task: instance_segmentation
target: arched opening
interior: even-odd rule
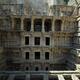
[[[16,30],[20,30],[21,26],[21,19],[19,18],[15,18],[14,21],[14,29]]]
[[[45,31],[46,32],[47,32],[51,31],[52,23],[51,19],[46,19],[44,23]]]
[[[31,19],[27,18],[29,19],[24,19],[24,30],[26,31],[30,31],[31,29]]]
[[[47,67],[44,69],[47,71],[50,69]]]
[[[28,65],[26,68],[26,71],[30,70],[29,69]]]
[[[62,21],[60,20],[56,20],[55,23],[55,31],[61,31]]]
[[[35,71],[39,71],[39,67],[35,67]]]
[[[39,32],[43,31],[42,30],[42,19],[35,19],[34,22],[34,31]]]

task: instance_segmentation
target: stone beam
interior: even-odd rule
[[[63,76],[64,75],[58,75],[58,80],[65,80]]]
[[[72,79],[73,80],[79,80],[79,79],[76,75],[72,74],[74,75],[71,75]]]

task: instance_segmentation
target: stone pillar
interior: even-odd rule
[[[30,80],[30,74],[28,74],[27,73],[26,78],[25,80]]]
[[[61,29],[61,31],[64,31],[65,29],[65,22],[63,18]]]
[[[21,21],[21,29],[23,32],[24,28],[24,21],[23,23],[24,19],[22,16]]]
[[[48,74],[47,76],[46,73],[43,77],[45,78],[42,80],[49,80]]]
[[[64,75],[58,75],[58,80],[65,80],[63,76]]]
[[[14,30],[14,18],[12,16],[12,30]]]
[[[45,32],[45,25],[44,27],[45,18],[43,16],[42,21],[42,32]]]
[[[71,75],[72,80],[79,80],[79,79],[76,75],[72,74],[74,75]]]
[[[52,32],[56,31],[55,30],[55,24],[54,26],[55,21],[53,17],[52,22]]]
[[[34,17],[32,17],[31,26],[31,31],[34,32]]]
[[[15,76],[14,74],[8,76],[10,77],[6,80],[14,80]]]
[[[24,33],[21,33],[20,37],[21,35],[20,45],[23,46],[25,45],[25,38]]]

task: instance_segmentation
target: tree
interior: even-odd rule
[[[79,14],[80,3],[76,0],[75,1],[75,2],[77,6],[76,10],[77,8],[77,15],[79,15],[78,12]]]

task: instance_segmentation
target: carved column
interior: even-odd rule
[[[28,74],[27,73],[26,78],[25,80],[30,80],[30,74]]]
[[[49,80],[47,73],[46,75],[45,73],[44,78],[43,80]]]
[[[14,30],[14,18],[12,16],[12,30]]]
[[[42,32],[45,32],[45,25],[44,27],[45,18],[43,16],[42,21]]]
[[[24,21],[23,23],[24,19],[22,16],[21,21],[21,30],[24,30]]]
[[[55,23],[55,19],[53,17],[52,22],[52,32],[56,31],[55,30],[55,26],[54,23]]]
[[[34,32],[34,17],[32,17],[31,26],[31,31]]]

